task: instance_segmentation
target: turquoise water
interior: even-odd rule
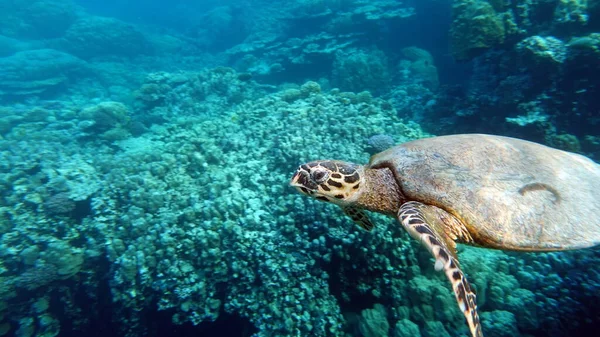
[[[36,337],[69,336],[341,336],[345,337],[470,336],[447,279],[434,269],[434,259],[393,218],[373,215],[374,231],[362,231],[334,205],[313,201],[288,185],[299,164],[318,159],[338,159],[366,165],[370,156],[391,146],[416,139],[458,133],[490,133],[526,139],[600,160],[600,1],[527,1],[517,2],[462,0],[367,1],[355,0],[253,1],[134,1],[0,0],[0,336]],[[600,249],[596,248],[550,253],[506,252],[458,244],[458,258],[476,293],[484,336],[596,336],[594,329],[600,325]]]

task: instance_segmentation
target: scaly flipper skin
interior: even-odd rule
[[[374,226],[364,211],[360,209],[355,207],[346,206],[342,208],[345,214],[349,216],[357,225],[367,231],[371,231]]]
[[[454,242],[442,231],[445,226],[442,220],[434,216],[427,216],[438,213],[438,209],[418,202],[411,201],[403,204],[398,213],[398,219],[413,238],[417,239],[428,249],[435,259],[435,270],[443,270],[450,281],[458,304],[466,319],[473,337],[483,337],[482,331],[477,310],[476,297],[458,263],[454,249]]]

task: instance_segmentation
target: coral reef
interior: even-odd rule
[[[127,107],[121,102],[102,102],[96,105],[82,109],[79,113],[79,117],[81,120],[80,125],[83,131],[86,132],[98,134],[100,137],[111,141],[124,139],[129,136],[128,128],[130,121],[130,114]]]
[[[102,151],[86,152],[95,163],[94,169],[105,175],[103,184],[77,198],[72,195],[74,177],[63,168],[48,170],[59,165],[53,161],[64,153],[48,146],[23,148],[18,156],[30,156],[32,152],[54,151],[53,155],[41,157],[39,174],[46,185],[36,187],[39,199],[29,197],[24,209],[10,211],[12,217],[30,217],[26,207],[41,207],[48,210],[47,220],[42,212],[27,234],[34,240],[47,230],[43,224],[57,218],[64,222],[58,232],[46,234],[45,240],[60,233],[61,244],[43,253],[18,243],[22,234],[5,235],[2,247],[5,265],[11,271],[4,274],[19,280],[7,283],[30,289],[52,289],[55,283],[78,274],[87,259],[98,259],[99,244],[108,241],[107,257],[113,265],[110,282],[114,301],[130,315],[143,309],[149,299],[157,300],[160,309],[175,310],[175,322],[216,320],[222,310],[246,317],[265,335],[301,333],[328,336],[341,335],[344,322],[337,300],[329,291],[328,279],[342,277],[325,271],[332,259],[349,259],[344,247],[358,249],[361,240],[357,234],[350,240],[333,228],[332,235],[324,223],[315,228],[304,225],[305,219],[288,217],[289,209],[308,202],[284,192],[282,183],[295,163],[317,156],[322,156],[342,142],[356,144],[341,150],[347,158],[367,157],[364,151],[366,130],[389,134],[404,140],[402,124],[384,102],[366,95],[355,103],[345,101],[341,94],[324,94],[316,83],[310,81],[299,88],[300,98],[290,101],[283,100],[281,93],[263,96],[255,84],[242,81],[230,69],[216,69],[207,73],[188,74],[181,80],[163,82],[169,89],[163,102],[172,109],[184,109],[188,102],[176,99],[179,94],[198,90],[198,78],[215,78],[203,83],[214,92],[228,87],[218,83],[243,83],[252,94],[233,107],[227,100],[204,100],[202,112],[223,106],[227,112],[208,118],[201,112],[164,116],[177,120],[175,128],[153,128],[145,137],[118,142],[119,150],[101,147]],[[114,126],[122,117],[122,104],[105,102],[80,110],[81,123],[91,119],[106,128]],[[89,200],[90,218],[62,233],[69,222],[78,221],[68,204],[72,200]],[[4,206],[12,204],[28,190],[24,185],[3,199]],[[125,326],[133,332],[143,328],[142,317],[133,315]],[[18,128],[26,128],[31,124],[22,122],[6,134],[7,145],[14,146],[13,139]],[[381,246],[392,233],[382,231],[380,236],[369,237]],[[25,312],[5,312],[4,317],[31,317]],[[249,181],[238,180],[250,169],[257,175]],[[86,184],[94,187],[94,171],[88,171]],[[323,118],[319,132],[309,116]],[[22,171],[11,163],[11,181]],[[31,265],[24,274],[18,272],[22,260]],[[339,133],[326,133],[332,123],[339,124]],[[337,116],[353,111],[354,118],[341,120]],[[163,74],[159,78],[176,78],[176,74]],[[399,273],[396,269],[382,269],[386,273]],[[312,218],[324,208],[318,205]],[[256,288],[256,281],[266,286]],[[102,144],[90,138],[91,144]],[[246,304],[251,297],[254,305]],[[299,253],[298,246],[307,250]]]
[[[589,15],[593,12],[594,5],[588,5],[588,1],[572,0],[566,0],[524,1],[518,4],[507,3],[503,1],[487,0],[454,0],[453,5],[453,19],[451,35],[452,47],[455,58],[463,60],[470,59],[491,48],[501,47],[506,44],[510,47],[520,39],[528,36],[543,35],[563,36],[578,31],[585,31],[588,24]]]
[[[567,53],[567,49],[564,43],[560,40],[551,36],[548,37],[532,36],[523,40],[516,45],[516,50],[520,53],[525,65],[534,70],[539,70],[538,73],[547,74],[556,74],[558,67],[564,63]]]
[[[247,71],[265,78],[282,78],[284,73],[287,81],[295,80],[299,74],[304,75],[297,80],[305,80],[312,74],[314,79],[331,69],[333,63],[339,64],[345,56],[353,57],[358,52],[371,53],[366,47],[391,25],[400,24],[415,16],[415,10],[409,4],[397,1],[379,0],[376,1],[291,1],[289,9],[264,15],[260,20],[271,19],[279,17],[284,24],[270,23],[267,27],[274,31],[267,32],[263,29],[254,32],[243,42],[227,50],[238,70]],[[339,76],[334,74],[334,80],[341,80]],[[356,27],[365,27],[357,30]]]
[[[145,111],[171,122],[151,125],[139,137],[113,141],[111,146],[86,135],[77,146],[64,146],[64,127],[82,133],[81,125],[93,120],[103,132],[139,114],[118,102],[99,102],[94,105],[68,108],[80,112],[66,116],[50,111],[60,125],[36,129],[36,118],[20,120],[5,132],[2,154],[11,160],[3,162],[0,182],[7,192],[0,201],[0,226],[4,233],[0,241],[3,302],[1,324],[11,331],[55,331],[63,324],[52,305],[44,305],[46,293],[67,308],[81,306],[63,292],[62,282],[68,281],[87,292],[95,292],[93,284],[105,276],[95,265],[110,264],[108,287],[122,333],[130,336],[142,334],[148,325],[143,314],[151,301],[168,313],[176,324],[209,322],[221,319],[225,313],[243,317],[256,329],[256,337],[285,335],[342,336],[353,331],[364,336],[457,336],[467,332],[446,281],[434,272],[428,253],[389,220],[377,216],[378,228],[372,233],[361,232],[328,205],[314,202],[286,190],[288,175],[300,161],[331,157],[360,162],[368,161],[369,137],[384,134],[399,142],[427,136],[415,122],[404,122],[392,108],[391,103],[364,93],[325,91],[317,82],[308,82],[296,88],[267,93],[260,85],[225,67],[194,73],[155,73],[147,81],[159,85],[160,100],[142,99],[141,104],[151,104]],[[582,287],[594,291],[600,283],[590,270],[594,251],[525,256],[461,247],[461,259],[478,292],[485,331],[492,336],[521,335],[522,331],[561,324],[555,307],[574,308]],[[97,312],[86,312],[87,319],[71,309],[60,317],[71,317],[85,327]],[[13,306],[17,291],[30,291],[32,295],[25,306]],[[23,131],[29,135],[28,143],[21,142]],[[557,286],[565,290],[566,296],[556,294]],[[241,97],[236,94],[236,87],[244,88]],[[562,311],[568,317],[577,313]]]
[[[467,85],[461,89],[453,88],[444,88],[447,94],[438,95],[432,108],[424,110],[422,124],[434,126],[430,131],[439,133],[454,132],[472,132],[475,124],[478,132],[503,133],[548,144],[556,144],[553,140],[556,134],[571,134],[580,140],[595,133],[600,121],[595,115],[599,105],[595,97],[600,89],[595,78],[600,75],[597,33],[579,34],[566,38],[559,28],[552,28],[564,36],[560,38],[550,35],[533,35],[512,40],[514,45],[496,46],[496,51],[487,51],[472,60],[472,74]],[[433,123],[444,119],[447,123]],[[502,48],[509,49],[503,53]],[[576,147],[560,147],[578,149]]]
[[[292,1],[181,2],[175,6],[181,15],[172,26],[140,25],[137,17],[156,17],[148,2],[130,2],[137,12],[113,18],[89,12],[67,0],[13,0],[0,2],[0,302],[0,336],[51,337],[70,330],[73,335],[88,335],[92,331],[104,336],[160,336],[161,326],[201,329],[226,325],[253,337],[286,336],[344,337],[355,336],[463,336],[469,334],[446,280],[433,270],[431,257],[392,220],[375,215],[376,229],[369,234],[361,231],[329,205],[302,198],[287,187],[290,173],[302,162],[318,158],[334,158],[363,163],[372,155],[395,144],[439,133],[484,132],[518,136],[600,159],[600,84],[600,1],[555,0],[515,1],[453,0],[453,13],[438,14],[451,4],[437,0],[409,1],[318,0]],[[460,259],[477,292],[485,336],[584,336],[585,329],[598,322],[600,282],[598,249],[540,254],[518,254],[458,246]],[[434,30],[446,37],[449,28],[451,41],[429,39]],[[436,23],[421,33],[417,20]]]

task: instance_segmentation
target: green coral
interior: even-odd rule
[[[453,8],[453,21],[450,33],[453,54],[456,59],[461,60],[469,59],[475,56],[484,50],[498,46],[505,42],[505,27],[502,16],[498,14],[492,5],[486,1],[474,0],[467,0],[465,1],[455,1]]]
[[[390,326],[386,316],[387,314],[384,306],[380,304],[376,304],[372,309],[366,309],[362,311],[359,320],[359,329],[363,337],[387,337],[388,335]]]
[[[129,109],[124,104],[117,102],[110,101],[106,102],[102,102],[93,106],[83,109],[79,114],[80,119],[91,122],[88,124],[82,124],[86,130],[99,134],[101,138],[110,141],[122,140],[129,137],[129,131],[126,129],[129,127],[130,119]]]
[[[584,33],[589,31],[590,22],[598,19],[598,3],[581,0],[559,0],[523,1],[517,4],[501,0],[455,0],[453,7],[453,20],[451,30],[451,38],[453,54],[458,60],[468,60],[491,48],[502,47],[508,47],[515,42],[524,38],[539,35],[571,36],[575,33]]]
[[[539,305],[536,299],[536,295],[531,290],[519,288],[507,296],[506,304],[504,308],[512,313],[520,313],[516,319],[518,327],[524,330],[534,330],[539,328],[540,320],[538,310]],[[522,308],[528,308],[525,310]]]
[[[313,94],[320,94],[321,92],[321,86],[316,82],[312,81],[308,81],[301,86],[300,90],[305,98]]]
[[[446,285],[436,280],[424,275],[419,275],[408,281],[408,296],[412,305],[411,316],[410,318],[414,321],[422,323],[436,319],[446,321],[450,321],[459,320],[460,313],[456,308],[456,303],[454,298]]]
[[[422,331],[422,336],[425,337],[451,337],[447,330],[446,329],[443,323],[438,321],[429,321],[425,322],[425,325]]]
[[[497,310],[490,312],[481,312],[481,319],[483,328],[486,333],[486,336],[497,337],[508,337],[519,336],[520,334],[517,328],[517,324],[515,316],[512,312],[501,310]]]
[[[402,319],[398,321],[393,331],[392,337],[420,337],[421,335],[419,328],[417,324],[407,319]]]
[[[581,145],[579,139],[575,135],[569,134],[560,134],[548,133],[545,138],[545,142],[550,146],[563,150],[573,152],[581,152]]]

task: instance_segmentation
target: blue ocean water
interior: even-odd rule
[[[300,165],[314,160],[335,159],[365,165],[370,157],[393,146],[422,138],[467,133],[484,133],[519,138],[600,161],[600,1],[386,0],[214,1],[0,0],[0,336],[30,337],[111,336],[216,336],[239,337],[293,336],[388,337],[417,336],[472,336],[447,277],[434,269],[436,261],[418,239],[414,240],[394,217],[370,213],[373,231],[361,229],[335,205],[308,198],[288,184]],[[600,249],[592,245],[600,242],[597,166],[554,151],[559,163],[529,157],[516,160],[499,149],[480,159],[496,170],[485,183],[466,179],[469,161],[405,180],[416,184],[397,187],[403,192],[435,190],[436,198],[416,200],[438,206],[459,219],[480,246],[458,242],[456,257],[477,298],[477,307],[484,337],[596,336],[600,321]],[[482,226],[467,219],[505,219],[517,213],[494,211],[520,195],[524,201],[512,205],[540,221],[524,225],[524,232],[539,233],[558,221],[544,216],[558,208],[567,220],[547,241],[560,251],[530,252],[486,248]],[[464,215],[472,207],[442,187],[431,188],[440,176],[457,182],[458,189],[490,214]],[[512,180],[526,183],[482,201],[480,194]],[[439,167],[443,153],[418,157]],[[476,140],[463,146],[467,152],[481,144]]]

